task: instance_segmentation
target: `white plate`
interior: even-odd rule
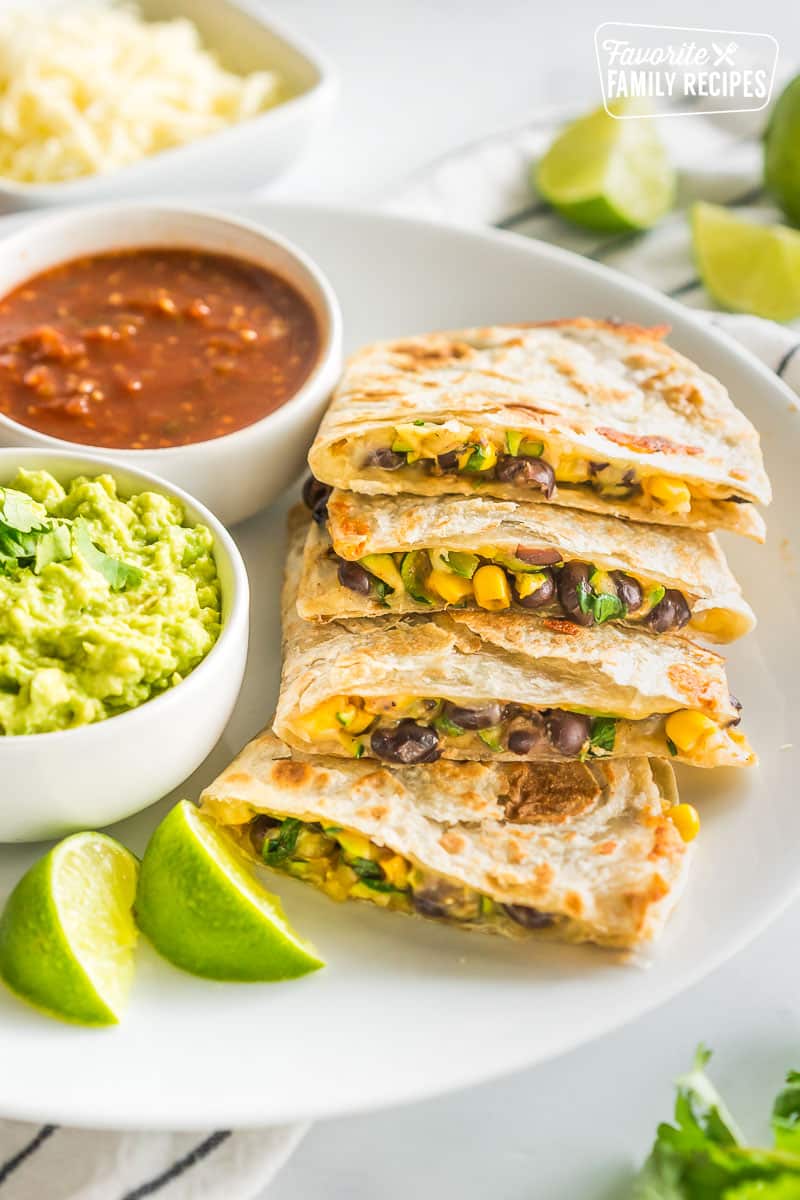
[[[729,538],[732,561],[762,622],[756,633],[731,649],[731,685],[744,703],[746,727],[763,760],[755,771],[681,772],[684,797],[702,806],[704,827],[688,892],[650,962],[626,965],[596,950],[516,944],[453,931],[357,905],[335,905],[302,885],[271,876],[294,922],[318,944],[331,965],[299,982],[267,986],[211,984],[173,970],[143,944],[131,1010],[121,1029],[101,1032],[66,1027],[36,1014],[0,988],[0,1115],[101,1127],[196,1128],[260,1124],[342,1113],[421,1098],[541,1061],[615,1028],[681,991],[739,949],[785,906],[800,886],[800,818],[793,742],[800,686],[794,496],[800,452],[800,418],[787,390],[753,360],[683,309],[592,263],[514,236],[464,232],[383,215],[228,201],[228,211],[262,221],[306,249],[328,273],[343,303],[347,345],[431,328],[585,314],[673,324],[672,343],[721,378],[761,431],[777,498],[769,514],[770,538],[766,548]],[[253,626],[249,670],[239,704],[222,744],[180,792],[192,797],[269,718],[275,699],[279,667],[278,606],[285,504],[235,530],[251,573]],[[0,850],[0,901],[34,856],[29,847]],[[140,852],[166,802],[113,831]],[[26,803],[4,778],[3,803]]]

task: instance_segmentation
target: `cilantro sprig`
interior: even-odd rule
[[[623,618],[627,615],[627,609],[618,596],[608,593],[595,591],[588,579],[579,579],[576,588],[579,607],[584,614],[591,613],[596,624],[602,624],[609,620]]]
[[[800,1072],[789,1071],[785,1088],[775,1098],[772,1113],[773,1149],[749,1146],[722,1098],[705,1072],[711,1053],[701,1045],[698,1050],[691,1070],[678,1080],[673,1124],[663,1123],[658,1127],[655,1143],[648,1159],[634,1184],[630,1200],[795,1200],[800,1194]]]
[[[44,508],[25,493],[9,488],[0,488],[0,574],[15,575],[22,569],[29,569],[39,576],[50,564],[70,560],[77,553],[95,570],[102,574],[114,592],[138,585],[142,579],[142,572],[137,568],[106,554],[93,542],[89,526],[83,518],[72,520],[50,517]]]

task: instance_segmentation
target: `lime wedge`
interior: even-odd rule
[[[547,201],[563,216],[577,224],[594,230],[614,232],[648,228],[656,224],[674,203],[675,176],[651,119],[618,120],[601,107],[569,125],[560,133],[534,171],[534,184]],[[608,107],[619,116],[644,112],[638,101],[615,101]]]
[[[732,214],[725,208],[705,203],[693,205],[691,216],[694,249],[700,275],[707,290],[723,307],[779,321],[788,321],[800,316],[800,233],[785,226],[755,224]]]
[[[136,858],[115,840],[103,834],[88,832],[66,838],[30,868],[11,893],[0,920],[0,975],[13,991],[36,1006],[63,1019],[87,1025],[105,1025],[118,1023],[133,979],[133,952],[137,935],[132,913],[138,866]]]
[[[766,185],[792,222],[800,225],[800,76],[797,75],[785,88],[774,107],[765,136],[764,176]]]
[[[142,862],[135,906],[138,925],[161,955],[177,966],[193,974],[218,980],[267,981],[298,977],[325,965],[312,946],[297,935],[288,923],[279,899],[261,886],[254,869],[229,836],[185,799],[173,808],[153,833]]]

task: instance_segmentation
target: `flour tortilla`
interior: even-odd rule
[[[410,496],[370,497],[335,489],[328,500],[328,529],[312,523],[306,543],[298,603],[300,615],[307,621],[386,614],[386,608],[374,594],[363,596],[339,584],[336,559],[330,555],[331,544],[340,557],[354,561],[366,555],[423,549],[446,549],[476,552],[484,546],[512,556],[520,545],[558,549],[564,560],[588,561],[603,570],[621,570],[649,584],[679,589],[690,603],[694,615],[714,609],[725,614],[731,634],[728,642],[752,630],[756,621],[715,537],[697,530],[620,521],[614,518],[537,503],[522,503],[477,496],[466,503],[462,497],[447,495],[424,498]],[[386,597],[389,609],[395,613],[429,612],[446,608],[445,601],[419,602],[402,590]]]
[[[351,360],[312,447],[308,460],[315,476],[325,483],[369,494],[488,494],[504,499],[520,499],[519,486],[488,480],[477,485],[474,476],[438,476],[404,468],[391,472],[363,465],[369,449],[390,444],[390,433],[398,422],[457,420],[482,430],[517,430],[530,439],[545,439],[550,450],[649,473],[663,474],[712,489],[712,498],[694,498],[689,515],[675,515],[650,507],[642,497],[624,501],[603,497],[587,486],[558,487],[550,503],[653,523],[731,530],[763,541],[764,524],[753,503],[768,504],[771,497],[756,430],[736,407],[722,384],[662,341],[667,327],[648,328],[582,318],[534,325],[498,326],[424,335],[365,347]],[[732,494],[749,503],[727,501]]]
[[[509,922],[496,931],[631,948],[658,935],[681,892],[691,856],[666,813],[678,798],[670,764],[646,758],[581,764],[438,763],[426,766],[389,769],[373,761],[320,758],[292,750],[268,732],[256,738],[202,795],[201,807],[234,832],[260,812],[336,825],[357,832],[451,882],[483,892],[500,904],[527,905],[556,918],[549,928],[533,932]],[[474,923],[473,929],[493,928]]]
[[[532,621],[524,614],[453,610],[424,617],[396,615],[319,623],[306,622],[298,615],[297,596],[309,518],[300,508],[290,514],[290,541],[283,598],[284,664],[274,729],[291,746],[310,752],[348,754],[335,738],[318,745],[304,727],[302,717],[333,696],[379,697],[400,696],[443,698],[468,706],[495,700],[548,708],[578,709],[628,719],[618,724],[614,752],[618,756],[664,755],[663,715],[681,709],[699,710],[724,725],[737,720],[738,712],[731,699],[722,657],[683,638],[665,638],[606,625],[585,629],[564,621]],[[734,731],[726,729],[703,758],[692,757],[693,765],[746,765],[756,761],[751,749]],[[483,744],[465,749],[452,743],[443,751],[447,758],[519,758],[509,751],[494,752]]]

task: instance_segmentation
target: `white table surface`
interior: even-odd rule
[[[611,1036],[543,1066],[476,1089],[410,1107],[317,1124],[268,1191],[269,1200],[402,1200],[411,1195],[449,1200],[620,1200],[633,1167],[644,1157],[658,1121],[671,1112],[673,1077],[687,1067],[697,1042],[704,1041],[716,1050],[714,1073],[747,1130],[764,1135],[771,1098],[788,1066],[800,1067],[800,904],[796,906],[737,958],[678,999]],[[268,9],[327,53],[341,74],[342,89],[335,119],[303,161],[270,191],[272,195],[306,200],[371,202],[386,194],[393,181],[451,147],[507,125],[519,124],[548,104],[592,105],[599,101],[592,31],[601,20],[699,24],[773,33],[782,45],[782,66],[796,50],[797,15],[785,0],[706,2],[701,14],[694,0],[655,0],[644,9],[636,0],[615,0],[610,8],[585,0],[494,0],[271,0]]]

